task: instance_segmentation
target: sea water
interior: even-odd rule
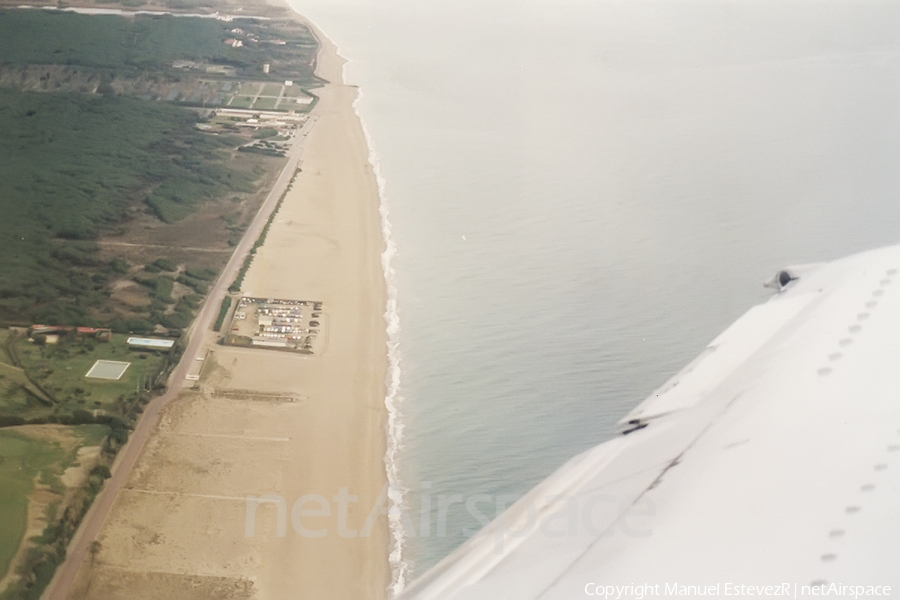
[[[344,77],[363,91],[358,104],[380,174],[390,252],[386,266],[395,302],[389,310],[394,364],[389,395],[397,451],[389,459],[410,518],[395,524],[394,572],[399,584],[432,565],[478,529],[480,520],[463,503],[479,493],[480,512],[489,517],[574,455],[615,435],[615,422],[752,305],[768,297],[760,283],[786,265],[827,260],[900,240],[900,5],[884,2],[525,0],[440,3],[403,0],[291,0],[296,9],[317,24],[349,60]]]

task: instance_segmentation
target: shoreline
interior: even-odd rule
[[[405,556],[406,536],[402,515],[406,511],[404,489],[400,477],[398,455],[402,445],[403,431],[402,416],[400,410],[403,400],[400,390],[401,379],[399,339],[400,321],[392,260],[398,249],[391,236],[390,210],[387,205],[385,193],[385,181],[381,173],[376,151],[358,106],[363,94],[362,90],[356,86],[350,86],[358,91],[352,103],[352,109],[361,128],[367,152],[368,162],[376,181],[383,250],[380,254],[381,267],[385,290],[384,322],[387,336],[386,347],[388,366],[385,376],[385,391],[384,400],[386,415],[384,426],[385,438],[384,466],[387,479],[387,493],[388,523],[390,542],[386,550],[391,571],[390,596],[397,596],[410,581],[410,566]],[[292,13],[313,32],[321,47],[328,46],[328,56],[336,62],[331,68],[341,85],[348,85],[344,77],[349,60],[341,55],[340,49],[323,30],[291,5],[287,0],[283,0]],[[315,73],[322,77],[317,63]],[[280,0],[271,0],[273,4],[278,4]]]
[[[381,173],[377,155],[358,106],[363,94],[360,88],[353,86],[358,91],[351,105],[361,128],[367,151],[368,162],[376,180],[383,247],[380,257],[386,295],[384,318],[387,336],[386,345],[388,368],[385,378],[385,398],[386,421],[384,425],[386,440],[384,459],[388,488],[388,517],[391,542],[387,550],[392,574],[390,589],[392,596],[398,595],[409,581],[410,567],[405,555],[406,534],[402,517],[405,502],[402,482],[400,478],[398,456],[402,444],[403,428],[400,410],[403,400],[400,390],[401,379],[399,337],[400,321],[392,260],[398,249],[391,236],[390,210],[387,205],[385,193],[385,181]],[[321,44],[325,41],[329,46],[329,52],[339,63],[341,85],[347,85],[344,77],[349,60],[340,55],[340,48],[314,23],[288,4],[291,10],[313,33]]]
[[[383,193],[383,183],[369,135],[357,107],[361,94],[357,86],[347,84],[344,78],[347,59],[342,56],[338,47],[317,25],[286,1],[270,0],[273,5],[287,6],[293,17],[307,26],[320,44],[316,59],[315,74],[330,82],[322,87],[335,86],[351,91],[347,98],[350,103],[342,107],[349,111],[349,121],[355,121],[354,128],[366,166],[365,176],[368,181],[370,197],[366,207],[371,220],[367,229],[376,231],[378,251],[369,256],[377,265],[377,274],[373,274],[379,282],[379,316],[381,327],[378,338],[382,352],[380,368],[382,385],[380,391],[382,418],[376,429],[381,435],[377,457],[382,462],[379,477],[382,491],[387,493],[384,504],[386,512],[400,504],[396,478],[396,464],[393,459],[399,443],[399,437],[392,437],[396,415],[390,401],[396,397],[399,383],[399,368],[396,357],[396,333],[392,334],[399,324],[396,318],[396,292],[390,274],[390,257],[396,250],[390,238],[390,226]],[[389,564],[388,584],[379,587],[395,595],[402,587],[406,571],[400,563],[399,557],[395,560],[395,553],[402,545],[402,525],[397,511],[390,511],[386,528],[387,540],[382,551]],[[312,92],[317,93],[324,88],[314,88]],[[397,587],[398,574],[401,585]]]
[[[224,598],[329,597],[386,598],[392,579],[389,556],[393,546],[387,519],[387,409],[385,403],[389,369],[382,201],[366,138],[354,105],[358,90],[343,83],[343,60],[328,37],[291,7],[291,15],[310,27],[320,43],[315,72],[330,82],[314,90],[320,99],[312,113],[318,120],[304,141],[301,168],[244,280],[243,295],[321,301],[329,324],[325,353],[312,356],[213,345],[204,331],[208,353],[197,391],[186,391],[165,407],[98,536],[100,551],[83,565],[70,598],[113,598],[125,591],[134,599],[188,591]],[[288,392],[296,401],[272,402],[270,394]],[[248,400],[233,397],[236,390],[259,395]],[[328,503],[327,512],[315,512],[316,501]],[[250,498],[280,498],[252,506]]]

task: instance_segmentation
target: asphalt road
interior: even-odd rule
[[[259,235],[298,166],[305,136],[315,123],[316,117],[311,117],[297,133],[288,156],[288,161],[272,189],[235,249],[227,264],[208,295],[188,332],[189,340],[181,359],[169,376],[166,393],[151,400],[146,407],[127,443],[120,451],[111,469],[112,474],[88,511],[68,547],[66,559],[58,568],[53,579],[42,596],[42,600],[65,600],[71,591],[78,572],[120,492],[123,488],[140,453],[156,424],[160,413],[167,403],[177,397],[188,383],[185,378],[196,357],[202,355],[200,351],[220,309],[222,300],[249,252]]]

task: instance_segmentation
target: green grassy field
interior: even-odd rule
[[[246,109],[251,107],[253,102],[254,96],[242,96],[235,96],[232,100],[228,106],[231,108],[237,108]]]
[[[279,83],[266,83],[263,87],[262,91],[262,95],[271,96],[278,96],[281,92],[283,85]]]
[[[253,107],[254,109],[259,110],[271,110],[275,108],[277,102],[277,98],[269,97],[260,97],[256,102]]]
[[[109,429],[102,425],[84,425],[66,429],[61,435],[71,435],[74,449],[66,450],[59,442],[40,439],[9,428],[0,429],[0,579],[5,575],[25,533],[29,496],[33,490],[36,481],[49,486],[55,491],[61,493],[64,488],[59,478],[67,468],[75,462],[78,448],[85,446],[100,446]]]
[[[27,378],[23,370],[6,363],[0,363],[0,414],[21,414],[42,405],[49,406],[52,402],[43,392],[36,388]]]
[[[164,361],[163,356],[152,353],[135,351],[128,348],[125,335],[114,335],[109,343],[82,343],[78,341],[62,344],[40,346],[23,338],[17,342],[18,355],[23,365],[35,380],[56,399],[58,412],[71,412],[79,408],[90,410],[103,409],[109,412],[118,413],[122,406],[121,397],[130,397],[139,389],[148,385],[159,371]],[[97,360],[111,360],[131,363],[119,380],[107,380],[84,377]],[[34,407],[29,413],[38,414],[52,410],[44,407]]]
[[[246,96],[256,96],[262,88],[264,84],[260,84],[255,82],[242,82],[238,91],[241,95]]]
[[[59,444],[37,440],[7,429],[0,429],[0,576],[4,575],[22,540],[26,526],[28,498],[33,489],[36,478],[48,483],[62,473],[59,467],[67,458],[67,454]]]
[[[292,86],[285,86],[284,91],[284,96],[291,97],[301,97],[301,96],[305,97],[307,94],[303,92],[303,90],[297,84]]]
[[[309,104],[298,104],[294,98],[282,98],[282,99],[278,106],[278,110],[291,111],[300,111],[304,112],[309,110]]]

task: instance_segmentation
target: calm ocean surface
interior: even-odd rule
[[[392,262],[399,303],[403,442],[400,471],[411,513],[403,556],[413,576],[435,563],[480,526],[461,504],[451,506],[441,532],[437,496],[522,494],[570,457],[611,437],[617,420],[687,362],[743,312],[768,296],[760,284],[784,265],[827,260],[900,240],[900,6],[895,3],[593,1],[489,0],[448,3],[360,0],[291,0],[294,6],[323,29],[349,61],[345,77],[364,92],[359,107],[378,159],[397,252]],[[422,501],[431,503],[428,530],[421,528]]]

